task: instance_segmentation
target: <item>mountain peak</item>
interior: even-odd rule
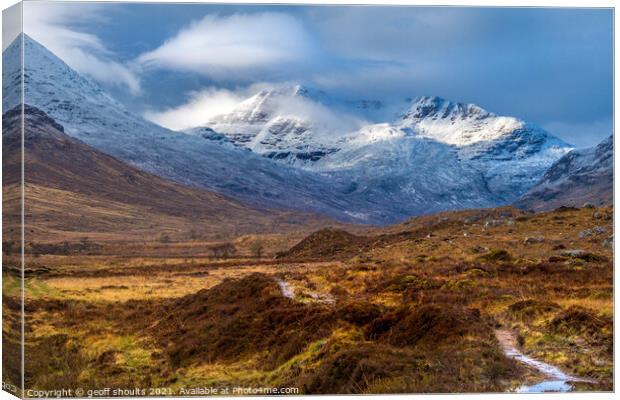
[[[413,100],[405,112],[401,115],[401,119],[413,119],[417,120],[425,118],[444,119],[483,119],[489,117],[496,116],[475,104],[450,101],[438,96],[420,96]]]
[[[604,205],[613,204],[613,136],[609,136],[595,147],[570,151],[554,163],[545,173],[540,181],[525,194],[516,201],[514,205],[518,207],[540,211],[553,209],[562,206],[575,206],[580,207],[585,203],[597,205]]]
[[[318,102],[326,102],[330,97],[322,90],[300,84],[285,86],[277,86],[262,90],[255,95],[255,97],[262,98],[285,97],[291,97],[302,98]]]

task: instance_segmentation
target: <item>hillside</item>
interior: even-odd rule
[[[252,233],[286,232],[290,230],[301,231],[329,223],[326,219],[310,214],[253,208],[212,192],[179,184],[142,171],[65,134],[63,128],[39,109],[25,105],[25,169],[26,223],[29,228],[27,240],[74,240],[85,236],[96,240],[146,239],[165,234],[175,238],[192,236],[215,239]],[[14,108],[3,115],[4,130],[3,134],[5,179],[3,188],[8,204],[19,192],[11,189],[19,185],[20,169],[20,108]],[[11,218],[14,226],[18,223],[19,212],[15,209]]]
[[[532,209],[536,211],[548,210],[562,206],[575,206],[579,207],[586,203],[599,206],[613,204],[613,136],[610,136],[598,145],[587,149],[571,151],[551,166],[537,185],[525,194],[514,204],[518,207]]]
[[[169,130],[144,119],[107,94],[97,83],[78,73],[40,44],[25,35],[24,40],[24,101],[44,111],[64,127],[66,134],[142,170],[186,185],[200,187],[258,208],[287,209],[321,214],[344,222],[385,225],[403,221],[412,216],[448,210],[489,207],[511,203],[537,182],[550,165],[569,150],[570,146],[541,129],[514,118],[498,116],[475,105],[454,102],[435,97],[425,97],[389,105],[370,100],[358,101],[345,100],[302,86],[266,89],[243,101],[229,114],[215,118],[212,125],[182,133]],[[5,86],[4,111],[18,103],[19,93],[10,84],[21,76],[19,67],[10,63],[21,52],[17,41],[2,52],[8,66],[3,71]]]
[[[24,102],[40,109],[64,127],[66,134],[79,140],[100,151],[150,173],[186,185],[199,187],[260,208],[281,208],[320,213],[344,221],[363,222],[382,220],[381,210],[366,201],[347,196],[339,186],[328,182],[318,174],[282,165],[243,149],[231,148],[203,138],[172,131],[150,122],[129,110],[103,90],[97,83],[73,70],[63,61],[40,44],[24,35]],[[19,85],[10,85],[15,81],[19,82],[20,68],[10,61],[20,58],[19,38],[2,53],[7,68],[3,69],[4,94],[3,112],[19,104]],[[361,209],[375,214],[366,221],[360,220],[346,213],[350,209]],[[394,208],[386,207],[390,216],[395,214]]]

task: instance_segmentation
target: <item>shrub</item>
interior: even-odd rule
[[[481,259],[487,261],[511,261],[513,257],[511,256],[509,252],[503,249],[490,249],[489,251],[478,257]]]

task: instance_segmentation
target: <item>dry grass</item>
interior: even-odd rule
[[[611,251],[603,242],[612,232],[611,221],[593,217],[594,212],[610,213],[612,209],[594,210],[588,209],[534,214],[502,209],[450,213],[426,217],[386,229],[358,231],[349,243],[345,235],[335,248],[318,241],[305,242],[301,255],[275,259],[244,254],[235,258],[216,259],[205,254],[211,242],[133,243],[106,245],[104,251],[113,250],[114,255],[41,255],[27,259],[33,272],[25,284],[28,301],[28,343],[33,359],[28,387],[51,388],[61,384],[95,387],[112,384],[123,387],[160,385],[177,389],[189,385],[284,385],[300,387],[306,393],[359,393],[499,391],[514,387],[533,375],[503,356],[492,331],[499,326],[518,332],[523,351],[574,373],[597,380],[599,390],[612,388],[611,336],[607,322],[613,315]],[[238,237],[235,243],[249,250],[255,241],[262,240],[270,252],[294,244],[294,239],[276,235]],[[10,297],[19,294],[18,279],[5,274],[4,293]],[[285,281],[294,293],[293,301],[280,296],[276,280]],[[243,286],[261,282],[270,288],[243,295]],[[580,231],[597,229],[603,233],[579,236]],[[183,323],[163,323],[171,316],[180,317]],[[583,250],[576,256],[564,256],[567,250]],[[485,224],[486,220],[498,220],[502,223]],[[73,354],[71,363],[62,354]],[[321,246],[313,255],[314,243]],[[15,327],[5,324],[5,332]]]

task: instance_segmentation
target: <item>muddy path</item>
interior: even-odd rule
[[[333,296],[329,294],[320,293],[306,290],[302,293],[312,300],[312,301],[329,305],[335,305],[335,300]],[[280,290],[283,296],[288,298],[294,300],[296,299],[295,290],[288,282],[282,279],[276,279],[277,282],[280,288]]]
[[[596,383],[592,380],[574,376],[566,373],[557,367],[552,365],[528,356],[519,351],[515,335],[512,331],[505,329],[497,329],[495,333],[505,355],[518,361],[540,372],[546,379],[531,385],[522,385],[516,389],[517,392],[526,393],[557,392],[568,392],[574,390],[573,383],[581,382],[588,383]]]

